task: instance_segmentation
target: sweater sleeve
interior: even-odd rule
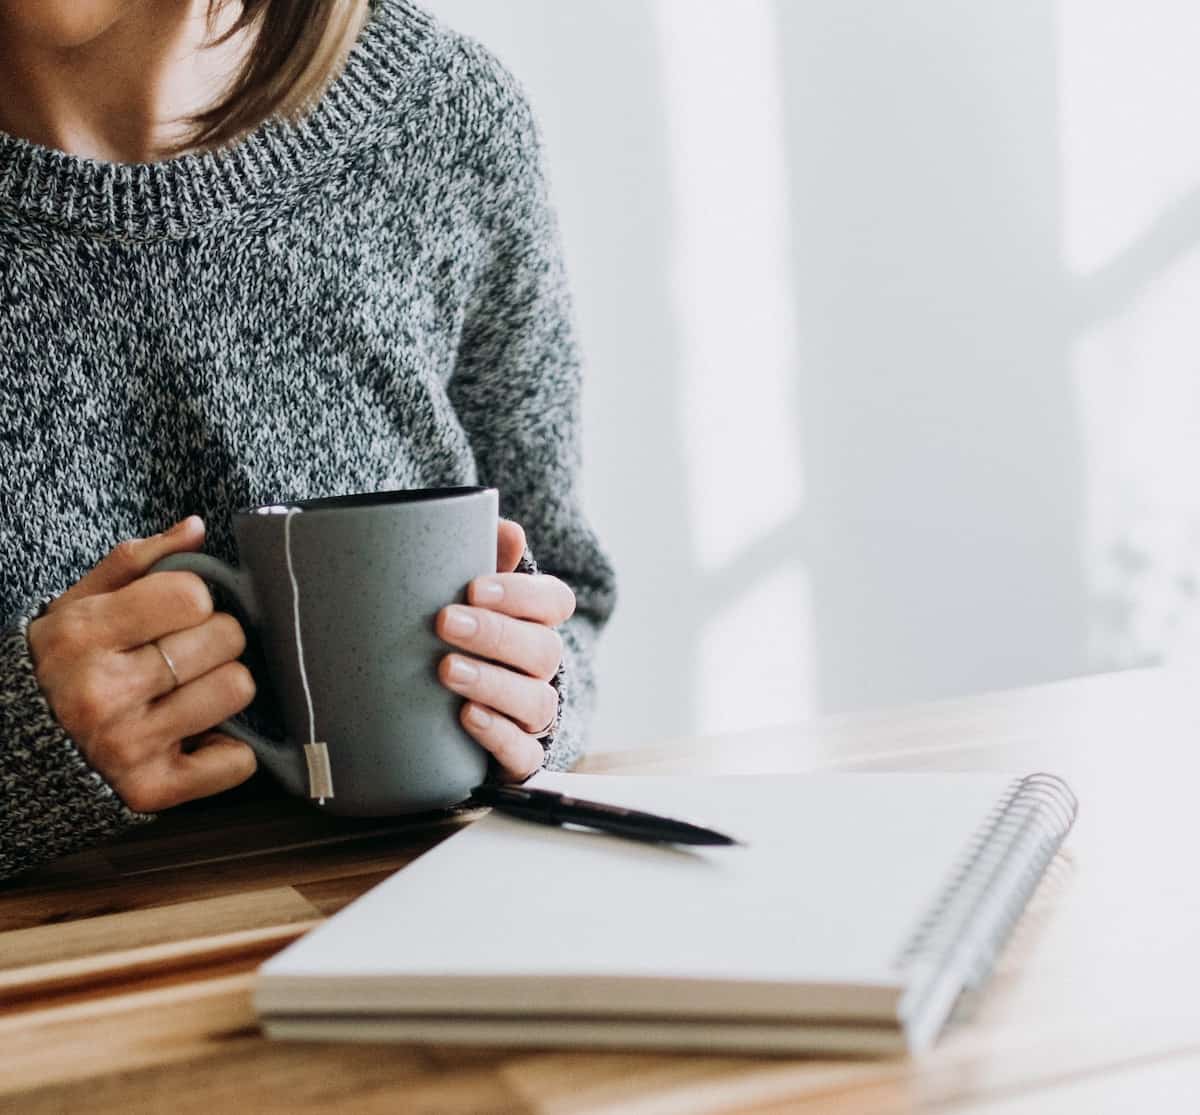
[[[128,809],[107,782],[90,767],[54,717],[39,686],[28,644],[27,627],[33,616],[26,616],[0,634],[0,880],[42,863],[89,846],[153,818]]]
[[[540,132],[519,82],[484,48],[464,36],[459,43],[459,63],[467,72],[463,83],[476,101],[464,115],[470,142],[460,147],[459,173],[449,176],[476,217],[465,313],[448,393],[474,453],[479,482],[499,489],[501,514],[520,523],[541,571],[561,578],[576,592],[577,612],[560,630],[564,644],[563,668],[559,672],[560,712],[555,729],[546,740],[548,768],[567,768],[584,750],[595,694],[593,657],[596,638],[615,602],[615,573],[582,512],[580,495],[581,365],[556,215],[549,199]]]

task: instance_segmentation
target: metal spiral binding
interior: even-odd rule
[[[921,920],[895,962],[900,969],[927,968],[942,973],[952,966],[961,966],[964,987],[976,986],[985,979],[1044,873],[1073,824],[1078,810],[1077,798],[1063,780],[1051,774],[1036,773],[1015,781],[975,834],[964,855],[927,914]]]

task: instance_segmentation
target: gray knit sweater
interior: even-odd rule
[[[97,163],[0,136],[0,877],[103,840],[148,818],[130,811],[58,726],[39,688],[26,637],[28,620],[122,539],[153,533],[194,511],[208,520],[208,551],[235,560],[230,513],[240,507],[355,491],[483,483],[500,489],[502,514],[523,524],[540,565],[575,588],[579,612],[563,629],[568,693],[547,763],[561,769],[580,752],[592,701],[592,642],[612,607],[614,577],[579,507],[579,362],[555,216],[548,200],[539,131],[519,83],[488,51],[406,0],[378,0],[342,72],[302,123],[271,122],[222,152],[139,166]]]

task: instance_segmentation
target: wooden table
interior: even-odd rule
[[[1200,1111],[1200,687],[1191,672],[1137,671],[903,709],[594,756],[584,766],[592,772],[787,771],[823,768],[1053,770],[1068,777],[1081,799],[1080,821],[971,1017],[948,1032],[935,1050],[918,1060],[863,1061],[353,1045],[267,1043],[258,1033],[249,999],[254,967],[275,950],[470,819],[461,817],[434,828],[334,823],[292,803],[233,803],[215,814],[179,813],[108,849],[72,857],[23,880],[0,885],[0,1110],[23,1112],[251,1111],[620,1113],[630,1115],[806,1111],[868,1113],[925,1110],[995,1115],[1037,1112]]]

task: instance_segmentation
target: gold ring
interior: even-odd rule
[[[174,682],[174,687],[177,688],[182,684],[174,663],[170,656],[158,642],[154,642],[153,645],[158,651],[170,672]]]

